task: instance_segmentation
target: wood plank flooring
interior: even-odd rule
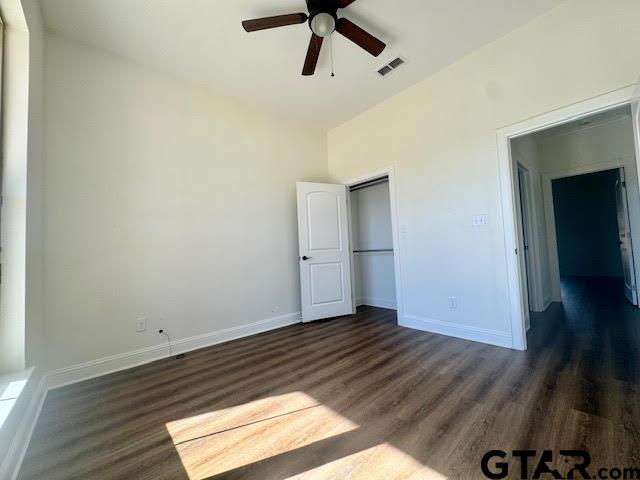
[[[563,284],[564,305],[553,304],[546,313],[534,315],[527,353],[514,351],[397,327],[393,311],[364,307],[353,317],[290,327],[194,352],[182,360],[169,359],[49,392],[21,471],[20,479],[311,479],[340,478],[377,479],[481,479],[480,460],[489,449],[588,449],[596,467],[640,466],[640,312],[623,302],[617,285],[605,281],[569,279]],[[558,459],[553,464],[565,474],[567,466]]]

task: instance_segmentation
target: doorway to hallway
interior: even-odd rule
[[[635,288],[635,268],[633,259],[627,195],[624,168],[620,168],[555,179],[552,183],[556,238],[560,274],[561,278],[570,277],[602,278],[611,280],[608,284],[613,285],[618,284],[628,301],[633,305],[637,305],[637,296]]]
[[[515,206],[521,285],[525,327],[528,332],[533,319],[556,303],[565,303],[566,285],[575,281],[608,286],[602,291],[610,293],[616,284],[619,288],[619,295],[631,305],[638,305],[636,278],[639,252],[634,247],[634,241],[640,238],[640,190],[638,182],[634,128],[631,106],[625,105],[511,140],[512,170],[514,174]]]

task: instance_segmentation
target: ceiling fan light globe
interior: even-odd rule
[[[334,32],[336,27],[336,23],[335,19],[331,14],[327,13],[319,13],[313,17],[311,21],[311,29],[317,36],[322,37],[326,37],[330,35]]]

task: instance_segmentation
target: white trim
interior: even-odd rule
[[[396,310],[397,306],[395,301],[369,297],[364,297],[357,299],[356,306],[368,306],[380,308]]]
[[[15,434],[13,438],[0,468],[0,478],[13,480],[17,478],[25,455],[28,447],[36,424],[43,406],[47,391],[45,375],[43,376],[31,393],[31,398],[23,414]]]
[[[618,90],[531,118],[515,124],[498,129],[496,133],[501,201],[506,261],[506,270],[511,329],[513,341],[513,348],[523,350],[527,348],[523,306],[525,305],[520,278],[522,274],[517,255],[515,254],[518,243],[516,225],[516,217],[514,197],[514,171],[511,152],[511,139],[562,124],[590,115],[631,103],[638,95],[638,86],[634,84]]]
[[[49,390],[142,365],[168,357],[168,348],[167,344],[163,344],[115,355],[51,371],[45,375],[47,382],[47,389]],[[225,329],[172,342],[173,354],[185,353],[276,329],[296,324],[301,322],[300,313],[297,312],[263,320],[246,325]]]
[[[351,283],[352,309],[352,313],[354,316],[357,312],[358,303],[356,298],[357,294],[355,281],[356,277],[356,263],[353,251],[353,229],[352,200],[350,191],[347,187],[347,199],[348,231],[348,238],[350,249],[350,261]]]
[[[344,184],[348,187],[387,176],[389,180],[390,203],[392,230],[392,235],[394,254],[394,265],[396,298],[396,306],[398,323],[400,323],[404,315],[403,290],[401,268],[401,250],[399,233],[398,210],[398,191],[396,175],[396,166],[392,165],[387,167],[350,180]],[[355,275],[352,275],[352,290],[355,291]],[[351,251],[354,247],[351,245]],[[353,250],[351,255],[353,259]],[[352,224],[350,219],[349,224]]]
[[[552,184],[551,179],[547,179],[546,175],[542,175],[543,202],[545,217],[547,236],[549,271],[551,290],[551,300],[554,302],[562,302],[557,243],[557,236],[555,220],[555,212],[553,203]]]
[[[463,339],[508,348],[512,348],[512,338],[508,333],[476,327],[461,325],[443,321],[424,318],[412,315],[406,315],[400,325],[404,327],[411,328],[419,330]]]
[[[51,371],[43,375],[33,392],[8,451],[0,467],[0,478],[14,480],[18,475],[47,393],[50,390],[116,372],[132,368],[168,357],[168,346],[163,344],[107,357]],[[282,315],[238,327],[234,327],[175,341],[172,344],[174,354],[184,353],[300,323],[300,312]]]
[[[529,198],[530,228],[532,232],[532,239],[530,239],[531,262],[535,280],[534,295],[535,300],[532,310],[536,312],[544,312],[548,306],[543,293],[543,281],[542,262],[541,262],[543,246],[541,244],[538,225],[539,225],[539,218],[541,214],[535,206],[535,187],[532,181],[532,177],[529,171]],[[539,172],[535,175],[541,182],[541,176]]]
[[[517,172],[522,171],[523,175],[524,191],[520,191],[516,201],[518,201],[520,209],[518,210],[520,227],[518,230],[520,250],[526,253],[522,257],[525,262],[524,268],[526,268],[526,260],[525,256],[529,255],[528,270],[527,287],[529,291],[530,301],[529,309],[532,311],[542,311],[542,286],[539,256],[540,249],[539,245],[536,210],[534,206],[532,176],[529,168],[518,161],[516,162]],[[528,250],[524,244],[524,229],[526,229],[528,236]],[[527,222],[526,227],[520,212],[525,209]],[[526,323],[528,329],[530,322],[528,311],[527,310]],[[522,197],[524,200],[524,205],[520,205]]]
[[[635,157],[631,155],[627,155],[618,157],[611,160],[589,164],[582,165],[578,165],[572,168],[550,173],[543,174],[544,178],[550,180],[550,181],[558,179],[582,175],[621,168],[625,167],[626,165],[625,161]]]

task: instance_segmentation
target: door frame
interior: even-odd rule
[[[632,105],[632,109],[637,108],[634,104],[640,96],[640,85],[632,84],[626,87],[530,118],[526,120],[498,129],[496,133],[501,206],[506,262],[507,285],[512,341],[512,348],[526,351],[527,345],[524,307],[526,306],[523,295],[521,278],[523,274],[519,259],[516,208],[515,202],[517,173],[514,164],[511,149],[511,140],[526,135],[566,123],[607,110],[627,105]],[[638,124],[638,115],[633,115],[636,149],[640,140]],[[640,159],[636,154],[636,166],[640,170]]]
[[[559,259],[555,218],[555,205],[553,199],[553,180],[612,170],[623,169],[625,173],[625,177],[629,177],[629,173],[625,169],[631,156],[623,156],[613,160],[595,165],[583,165],[552,174],[543,174],[542,178],[543,184],[543,198],[547,231],[547,237],[552,298],[553,302],[561,302]],[[639,218],[637,214],[633,215],[630,208],[628,214],[629,227],[632,232],[631,237],[631,248],[635,266],[640,259],[638,249],[638,232],[640,232]],[[639,273],[635,267],[633,274],[637,286],[639,279]]]
[[[526,331],[530,326],[530,315],[529,311],[537,309],[539,293],[539,284],[537,272],[533,270],[534,265],[538,265],[539,260],[536,255],[537,251],[534,232],[535,228],[533,222],[533,195],[531,183],[531,177],[529,169],[520,162],[516,162],[516,175],[520,176],[522,173],[522,182],[518,181],[518,195],[515,199],[518,204],[518,215],[517,219],[519,223],[518,233],[519,237],[518,241],[520,250],[525,253],[521,258],[522,264],[521,266],[527,274],[523,276],[526,280],[527,294],[523,297],[527,304],[525,311],[525,321]],[[525,237],[528,237],[528,245],[525,245]],[[521,214],[524,210],[525,215]]]
[[[400,325],[404,316],[403,294],[401,270],[401,252],[399,230],[396,173],[396,169],[395,164],[358,177],[345,182],[347,188],[370,181],[388,177],[389,183],[390,204],[392,231],[392,238],[394,253],[394,267],[396,298],[397,320]],[[351,193],[348,189],[347,195],[347,204],[349,219],[349,231],[352,278],[352,291],[354,310],[354,314],[356,309],[356,298],[355,279],[354,264],[355,266],[352,237],[351,198]]]

